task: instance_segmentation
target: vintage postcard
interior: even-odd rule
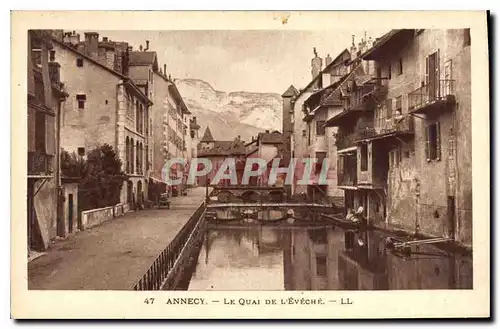
[[[455,318],[490,316],[489,91],[487,12],[85,12],[12,12],[12,182],[12,317],[17,318]]]

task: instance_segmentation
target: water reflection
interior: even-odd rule
[[[414,247],[411,256],[394,254],[385,248],[384,237],[380,232],[374,231],[349,233],[340,229],[307,227],[299,228],[284,228],[254,225],[238,227],[207,229],[204,242],[199,255],[198,263],[189,284],[189,290],[372,290],[405,289],[472,289],[472,259],[468,257],[444,252],[432,246]]]

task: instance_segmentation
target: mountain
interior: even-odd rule
[[[258,93],[242,91],[232,92],[225,92],[216,90],[207,82],[197,79],[176,79],[175,83],[186,104],[189,109],[197,119],[200,126],[200,139],[203,134],[207,126],[210,126],[214,139],[219,140],[230,140],[240,135],[243,140],[248,141],[258,133],[267,130],[277,130],[281,131],[282,121],[282,102],[280,94],[270,93]]]

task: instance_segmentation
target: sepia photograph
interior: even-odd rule
[[[296,13],[268,13],[275,28],[159,28],[88,28],[54,25],[48,20],[24,29],[27,56],[18,62],[24,63],[24,105],[18,104],[27,143],[17,152],[25,152],[16,164],[20,173],[19,214],[26,219],[15,231],[25,248],[16,251],[27,293],[83,291],[99,293],[128,292],[141,295],[139,306],[177,305],[243,307],[272,305],[345,308],[360,302],[362,291],[424,292],[427,299],[435,293],[473,293],[478,287],[478,270],[487,281],[479,282],[489,291],[489,240],[474,240],[477,221],[489,226],[489,209],[473,203],[473,187],[490,168],[485,163],[473,177],[473,130],[473,112],[488,121],[488,98],[472,93],[474,44],[487,45],[486,14],[476,13],[486,33],[471,34],[472,25],[422,28],[361,24],[285,28],[294,23]],[[481,98],[487,108],[474,108],[473,101]],[[487,66],[487,56],[474,59]],[[473,216],[480,206],[483,216]],[[486,191],[475,191],[490,200]],[[244,292],[260,292],[249,297]]]

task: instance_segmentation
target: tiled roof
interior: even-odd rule
[[[269,132],[259,133],[258,135],[258,139],[260,143],[265,144],[279,144],[283,143],[283,139],[282,135],[279,131],[275,131],[273,132]]]
[[[282,96],[285,97],[291,97],[297,95],[299,93],[297,89],[292,85],[290,85],[290,86],[285,92]]]
[[[129,53],[129,60],[131,65],[153,65],[156,57],[156,52],[140,51],[133,51]]]
[[[201,140],[199,141],[202,142],[213,142],[215,141],[213,137],[209,127],[207,125],[207,127]]]
[[[208,150],[199,150],[199,156],[220,155],[244,155],[246,154],[244,142],[235,140],[233,141],[214,141],[214,147]]]

